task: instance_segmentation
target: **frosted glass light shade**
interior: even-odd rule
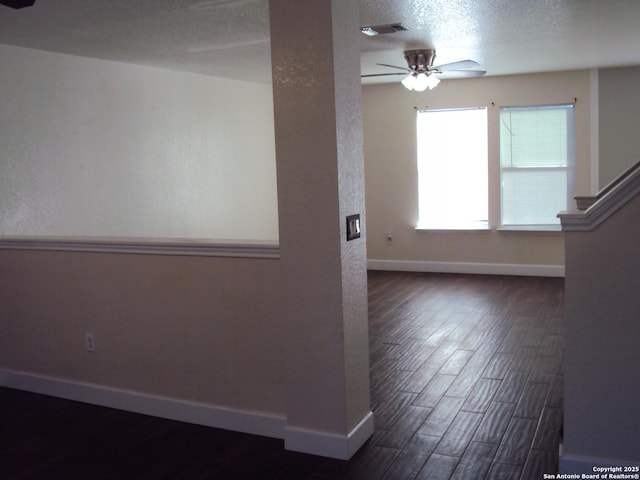
[[[427,77],[427,86],[430,90],[434,88],[440,83],[440,79],[439,79],[434,75],[432,74]]]
[[[409,90],[413,90],[416,82],[416,77],[412,74],[410,74],[401,81],[404,87],[408,89]]]
[[[422,92],[428,88],[431,89],[435,88],[439,83],[440,81],[435,75],[431,74],[422,73],[416,74],[415,72],[410,74],[401,81],[404,87],[409,90],[413,90]]]
[[[414,90],[419,91],[425,91],[428,86],[429,81],[427,75],[423,73],[421,73],[417,75],[414,87],[413,86]]]

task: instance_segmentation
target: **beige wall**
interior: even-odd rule
[[[395,260],[414,262],[420,268],[420,262],[492,264],[517,266],[546,265],[562,267],[564,263],[564,247],[562,233],[498,232],[500,209],[498,115],[500,106],[532,105],[576,102],[576,159],[577,165],[576,194],[589,194],[590,176],[590,76],[588,71],[570,72],[443,81],[436,89],[422,93],[406,91],[399,83],[363,87],[363,104],[368,243],[368,260]],[[493,229],[485,232],[419,232],[414,229],[418,219],[417,198],[415,119],[417,109],[457,108],[487,106],[489,111],[489,123],[490,223]],[[386,239],[387,232],[394,232],[394,242],[390,245]]]
[[[601,69],[598,74],[599,94],[599,184],[601,188],[605,186],[632,165],[640,160],[640,135],[638,135],[638,125],[640,121],[640,67]]]
[[[286,338],[283,334],[278,260],[266,260],[69,252],[37,252],[0,250],[0,317],[2,321],[0,340],[0,368],[152,395],[158,395],[237,409],[282,414],[285,410],[282,374],[282,346]],[[97,349],[95,353],[86,352],[84,332],[94,332]]]
[[[272,91],[270,85],[235,81],[140,66],[0,45],[0,105],[0,235],[39,236],[87,236],[254,240],[277,242],[278,226]]]
[[[160,82],[173,81],[177,89],[205,83],[220,104],[178,108],[183,114],[200,113],[184,120],[201,135],[238,148],[224,150],[214,184],[198,176],[197,165],[181,165],[200,144],[188,135],[175,145],[178,155],[167,160],[190,178],[172,175],[173,170],[156,169],[151,156],[118,158],[108,164],[110,151],[102,152],[101,136],[86,138],[80,153],[90,162],[93,149],[108,156],[88,167],[109,167],[109,173],[125,178],[131,162],[140,161],[146,188],[154,190],[174,181],[177,188],[191,191],[193,177],[209,196],[200,204],[195,226],[216,226],[219,213],[230,216],[238,228],[252,222],[277,228],[281,248],[265,247],[274,259],[120,253],[28,251],[0,238],[0,320],[0,384],[85,400],[227,428],[283,438],[288,449],[345,459],[353,455],[374,430],[369,404],[366,268],[366,237],[346,243],[345,215],[364,212],[364,170],[362,150],[357,0],[309,1],[271,0],[272,52],[275,74],[273,103],[253,117],[253,94],[265,93],[262,85],[239,92],[236,83],[156,72]],[[107,134],[123,133],[118,145],[152,150],[165,139],[153,136],[140,145],[138,134],[155,122],[152,99],[144,110],[132,99],[140,125],[125,117],[124,125],[110,124]],[[1,159],[9,159],[16,177],[8,184],[22,186],[20,154],[46,154],[54,120],[45,107],[45,136],[19,137],[14,150],[0,144]],[[245,206],[271,209],[275,196],[261,196],[243,181],[267,184],[275,178],[250,162],[269,158],[277,144],[278,223],[270,215],[257,219],[243,214]],[[93,78],[93,65],[104,73],[102,84],[106,89],[131,73],[152,81],[144,68],[66,57],[60,61]],[[32,70],[75,85],[79,81],[55,65],[58,55],[37,52],[17,52]],[[2,118],[16,132],[22,122],[41,117],[38,105],[11,103],[15,116]],[[66,178],[48,178],[47,190],[80,202],[83,196],[67,190]],[[167,236],[161,205],[153,205],[160,230],[144,235],[162,239]],[[139,227],[123,218],[108,235],[137,236],[127,227]],[[38,156],[31,169],[40,179],[50,166]],[[84,332],[95,334],[96,352],[86,352]],[[58,235],[82,234],[90,237],[104,231],[55,230]],[[60,95],[42,93],[41,101],[59,103]],[[72,130],[77,124],[63,117],[58,127]],[[120,192],[116,187],[106,196],[118,206]],[[71,213],[55,204],[52,211],[64,219]],[[258,135],[251,135],[245,121],[257,121]],[[8,228],[10,234],[47,234]],[[26,97],[26,88],[14,85],[19,94]],[[216,239],[227,236],[216,233],[204,237]],[[254,149],[262,155],[246,159]],[[75,154],[74,145],[60,145]],[[32,184],[29,199],[38,194]],[[76,98],[70,92],[63,100]],[[311,58],[307,65],[298,59]],[[249,239],[265,239],[254,234]]]
[[[0,236],[125,237],[200,239],[278,242],[278,229],[272,87],[0,45],[0,65],[3,77],[0,141]],[[273,259],[0,250],[0,316],[2,323],[0,370],[60,380],[66,385],[89,384],[99,388],[172,399],[247,412],[258,411],[277,419],[286,416],[282,368],[283,322],[279,260]],[[86,352],[84,332],[95,333],[96,354]]]

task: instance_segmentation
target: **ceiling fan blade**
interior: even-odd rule
[[[0,0],[0,5],[4,5],[15,9],[19,9],[27,7],[33,6],[36,0]]]
[[[487,72],[483,70],[449,70],[441,73],[439,72],[436,73],[439,78],[443,79],[466,78],[479,77],[485,75]]]
[[[405,76],[408,74],[406,73],[381,73],[379,74],[369,74],[361,75],[361,78],[371,77],[388,76],[396,76],[400,75]]]
[[[402,70],[408,73],[412,72],[411,71],[410,69],[406,67],[402,67],[388,64],[377,63],[376,65],[393,68]]]
[[[462,60],[464,61],[459,61],[445,64],[434,67],[433,68],[443,72],[446,71],[453,70],[468,69],[478,67],[479,65],[478,63],[472,60]]]

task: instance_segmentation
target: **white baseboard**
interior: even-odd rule
[[[565,273],[565,266],[559,265],[504,264],[482,263],[452,262],[413,261],[401,260],[385,260],[369,259],[367,262],[368,269],[374,270],[445,273],[476,274],[554,277],[564,277]]]
[[[131,391],[22,372],[0,369],[0,386],[112,408],[179,421],[284,440],[284,447],[288,450],[346,460],[350,458],[365,442],[373,434],[373,415],[370,411],[359,424],[347,435],[342,435],[302,429],[286,425],[286,416],[260,412],[246,411]]]
[[[373,412],[369,412],[347,436],[319,431],[287,426],[285,429],[285,448],[288,450],[346,460],[350,459],[372,434],[374,429],[373,416]]]
[[[616,467],[620,468],[629,467],[636,467],[640,466],[640,461],[628,461],[613,459],[609,459],[561,454],[559,461],[559,472],[563,474],[583,474],[609,473],[602,471],[598,472],[594,471],[594,467]],[[636,474],[639,472],[629,472],[628,473]],[[622,470],[616,473],[624,473]],[[599,477],[604,478],[602,474]]]
[[[0,370],[0,386],[12,388],[112,408],[174,420],[228,430],[282,439],[284,438],[285,417],[268,413],[237,410],[218,406],[106,387],[98,385],[14,371]]]

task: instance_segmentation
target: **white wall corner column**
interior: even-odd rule
[[[358,5],[355,0],[270,0],[271,37],[281,260],[283,289],[287,294],[284,300],[285,330],[282,334],[286,360],[285,380],[286,410],[285,445],[287,449],[344,459],[349,459],[373,432],[373,417],[370,411],[365,236],[346,242],[346,216],[359,213],[364,223],[364,169],[362,136]]]

